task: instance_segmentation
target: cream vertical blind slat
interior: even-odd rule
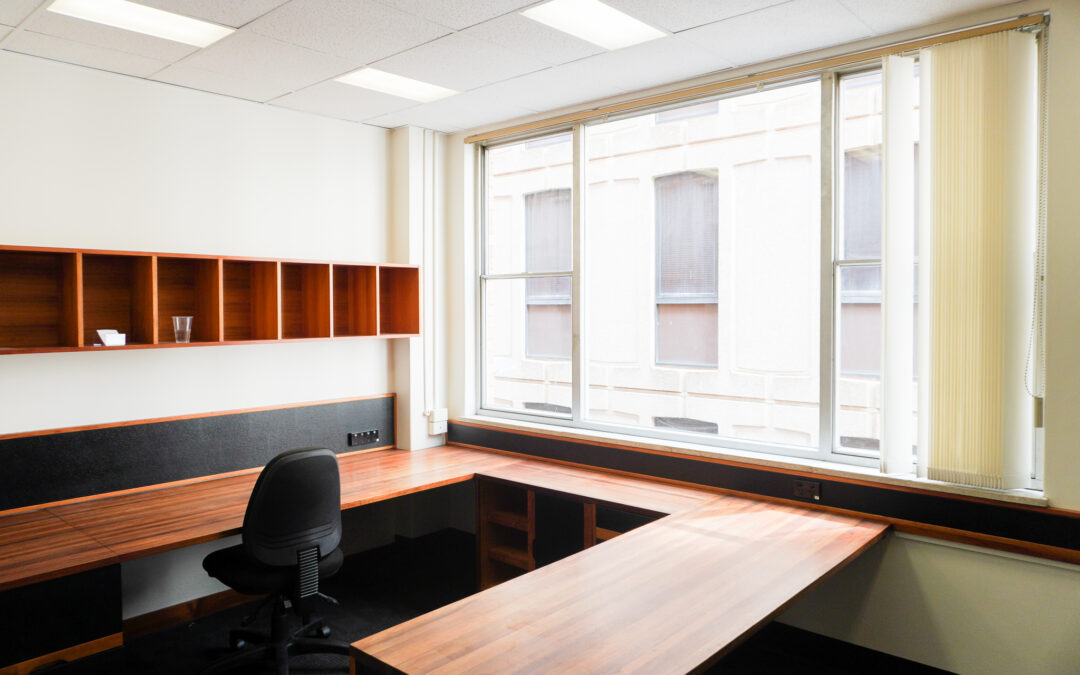
[[[931,288],[922,290],[930,303],[929,354],[933,366],[927,371],[931,408],[928,417],[927,477],[933,479],[1003,490],[1026,485],[1032,430],[1031,401],[1023,381],[1031,308],[1034,241],[1036,124],[1035,115],[1035,41],[1032,35],[1013,31],[988,35],[930,48],[922,69],[930,75],[932,145],[929,162],[933,186],[930,202],[932,253]]]

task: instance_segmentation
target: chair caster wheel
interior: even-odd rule
[[[317,638],[327,638],[331,635],[331,631],[329,627],[324,625],[324,626],[319,627],[312,630],[311,636]]]
[[[247,641],[241,638],[235,638],[230,641],[230,645],[233,650],[240,650],[244,649],[247,645]]]

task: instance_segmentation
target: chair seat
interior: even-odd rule
[[[254,595],[268,594],[287,587],[296,573],[296,566],[282,567],[265,565],[253,560],[246,555],[243,544],[212,552],[203,559],[203,568],[212,576],[231,588],[243,594]],[[335,574],[343,564],[344,556],[340,548],[336,548],[319,561],[319,577],[325,578]]]

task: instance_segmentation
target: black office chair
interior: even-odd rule
[[[273,603],[269,635],[242,629],[230,631],[230,643],[237,650],[209,666],[203,673],[211,673],[269,658],[275,663],[278,675],[288,675],[288,656],[309,653],[328,653],[348,655],[348,643],[326,639],[330,632],[323,620],[312,616],[310,605],[315,595],[336,602],[319,592],[319,579],[331,576],[340,569],[344,556],[338,546],[341,538],[340,479],[336,456],[329,449],[305,448],[285,452],[272,459],[261,472],[250,497],[243,522],[241,544],[213,552],[204,558],[203,565],[208,573],[238,592],[252,595],[271,594],[262,605]],[[289,608],[302,618],[300,627],[290,628]],[[242,624],[247,626],[257,611]]]

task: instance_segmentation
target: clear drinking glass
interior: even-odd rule
[[[193,316],[173,316],[172,319],[176,343],[189,343],[190,341]]]

